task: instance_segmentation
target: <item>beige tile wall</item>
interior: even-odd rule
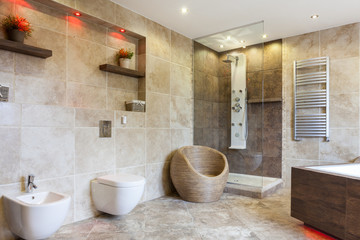
[[[291,167],[295,166],[318,165],[336,163],[346,163],[360,155],[359,112],[359,103],[360,97],[359,92],[360,68],[359,42],[360,24],[356,23],[288,38],[283,40],[283,91],[284,95],[283,110],[283,154],[283,175],[287,187],[290,187],[291,177]],[[293,72],[292,68],[294,60],[299,60],[321,56],[330,56],[330,142],[326,142],[322,139],[314,138],[308,139],[304,139],[298,142],[293,140]]]
[[[19,192],[24,189],[24,176],[31,173],[35,174],[38,191],[53,190],[71,194],[73,202],[66,223],[82,220],[97,214],[90,199],[90,180],[105,174],[128,172],[146,177],[147,183],[143,201],[159,197],[170,192],[169,161],[174,150],[185,145],[193,145],[193,82],[192,71],[193,45],[192,40],[185,37],[107,0],[97,1],[76,0],[72,1],[56,1],[71,7],[77,7],[79,10],[146,36],[146,78],[145,83],[129,77],[98,71],[98,65],[105,63],[113,63],[113,56],[116,50],[122,47],[136,48],[136,40],[130,38],[126,41],[116,38],[116,34],[106,28],[66,15],[62,12],[32,1],[16,1],[0,0],[0,19],[12,12],[28,18],[33,24],[35,30],[32,37],[24,42],[28,44],[53,50],[53,56],[45,60],[33,57],[0,50],[0,85],[10,86],[10,99],[8,103],[0,103],[0,195]],[[146,89],[147,113],[125,112],[124,100],[137,99],[139,87]],[[98,120],[112,120],[112,138],[98,138]],[[0,199],[0,239],[12,239],[5,223]],[[121,116],[127,116],[127,125],[121,124]],[[137,66],[135,57],[131,66]]]

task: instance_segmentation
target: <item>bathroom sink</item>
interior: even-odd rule
[[[40,192],[36,193],[28,193],[9,196],[3,195],[3,206],[6,220],[11,231],[18,236],[25,239],[43,239],[50,236],[59,229],[67,215],[69,209],[71,198],[69,195],[53,192]]]

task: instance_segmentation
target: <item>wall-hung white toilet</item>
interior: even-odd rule
[[[113,215],[123,215],[128,213],[133,210],[140,200],[144,191],[144,187],[146,181],[144,177],[135,175],[127,174],[120,174],[118,175],[108,175],[99,177],[95,180],[91,181],[91,192],[94,203],[97,210]]]

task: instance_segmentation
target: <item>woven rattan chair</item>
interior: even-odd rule
[[[211,202],[219,200],[222,194],[228,178],[229,169],[226,156],[217,150],[203,146],[188,146],[178,149],[172,159],[170,169],[171,178],[176,189],[179,194],[184,200],[194,202]]]

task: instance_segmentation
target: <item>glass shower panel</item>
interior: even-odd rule
[[[196,39],[194,45],[194,144],[207,146],[217,149],[227,156],[230,172],[229,183],[257,187],[263,187],[263,155],[262,150],[263,128],[263,91],[264,87],[263,72],[264,50],[263,37],[263,21],[227,31]]]

